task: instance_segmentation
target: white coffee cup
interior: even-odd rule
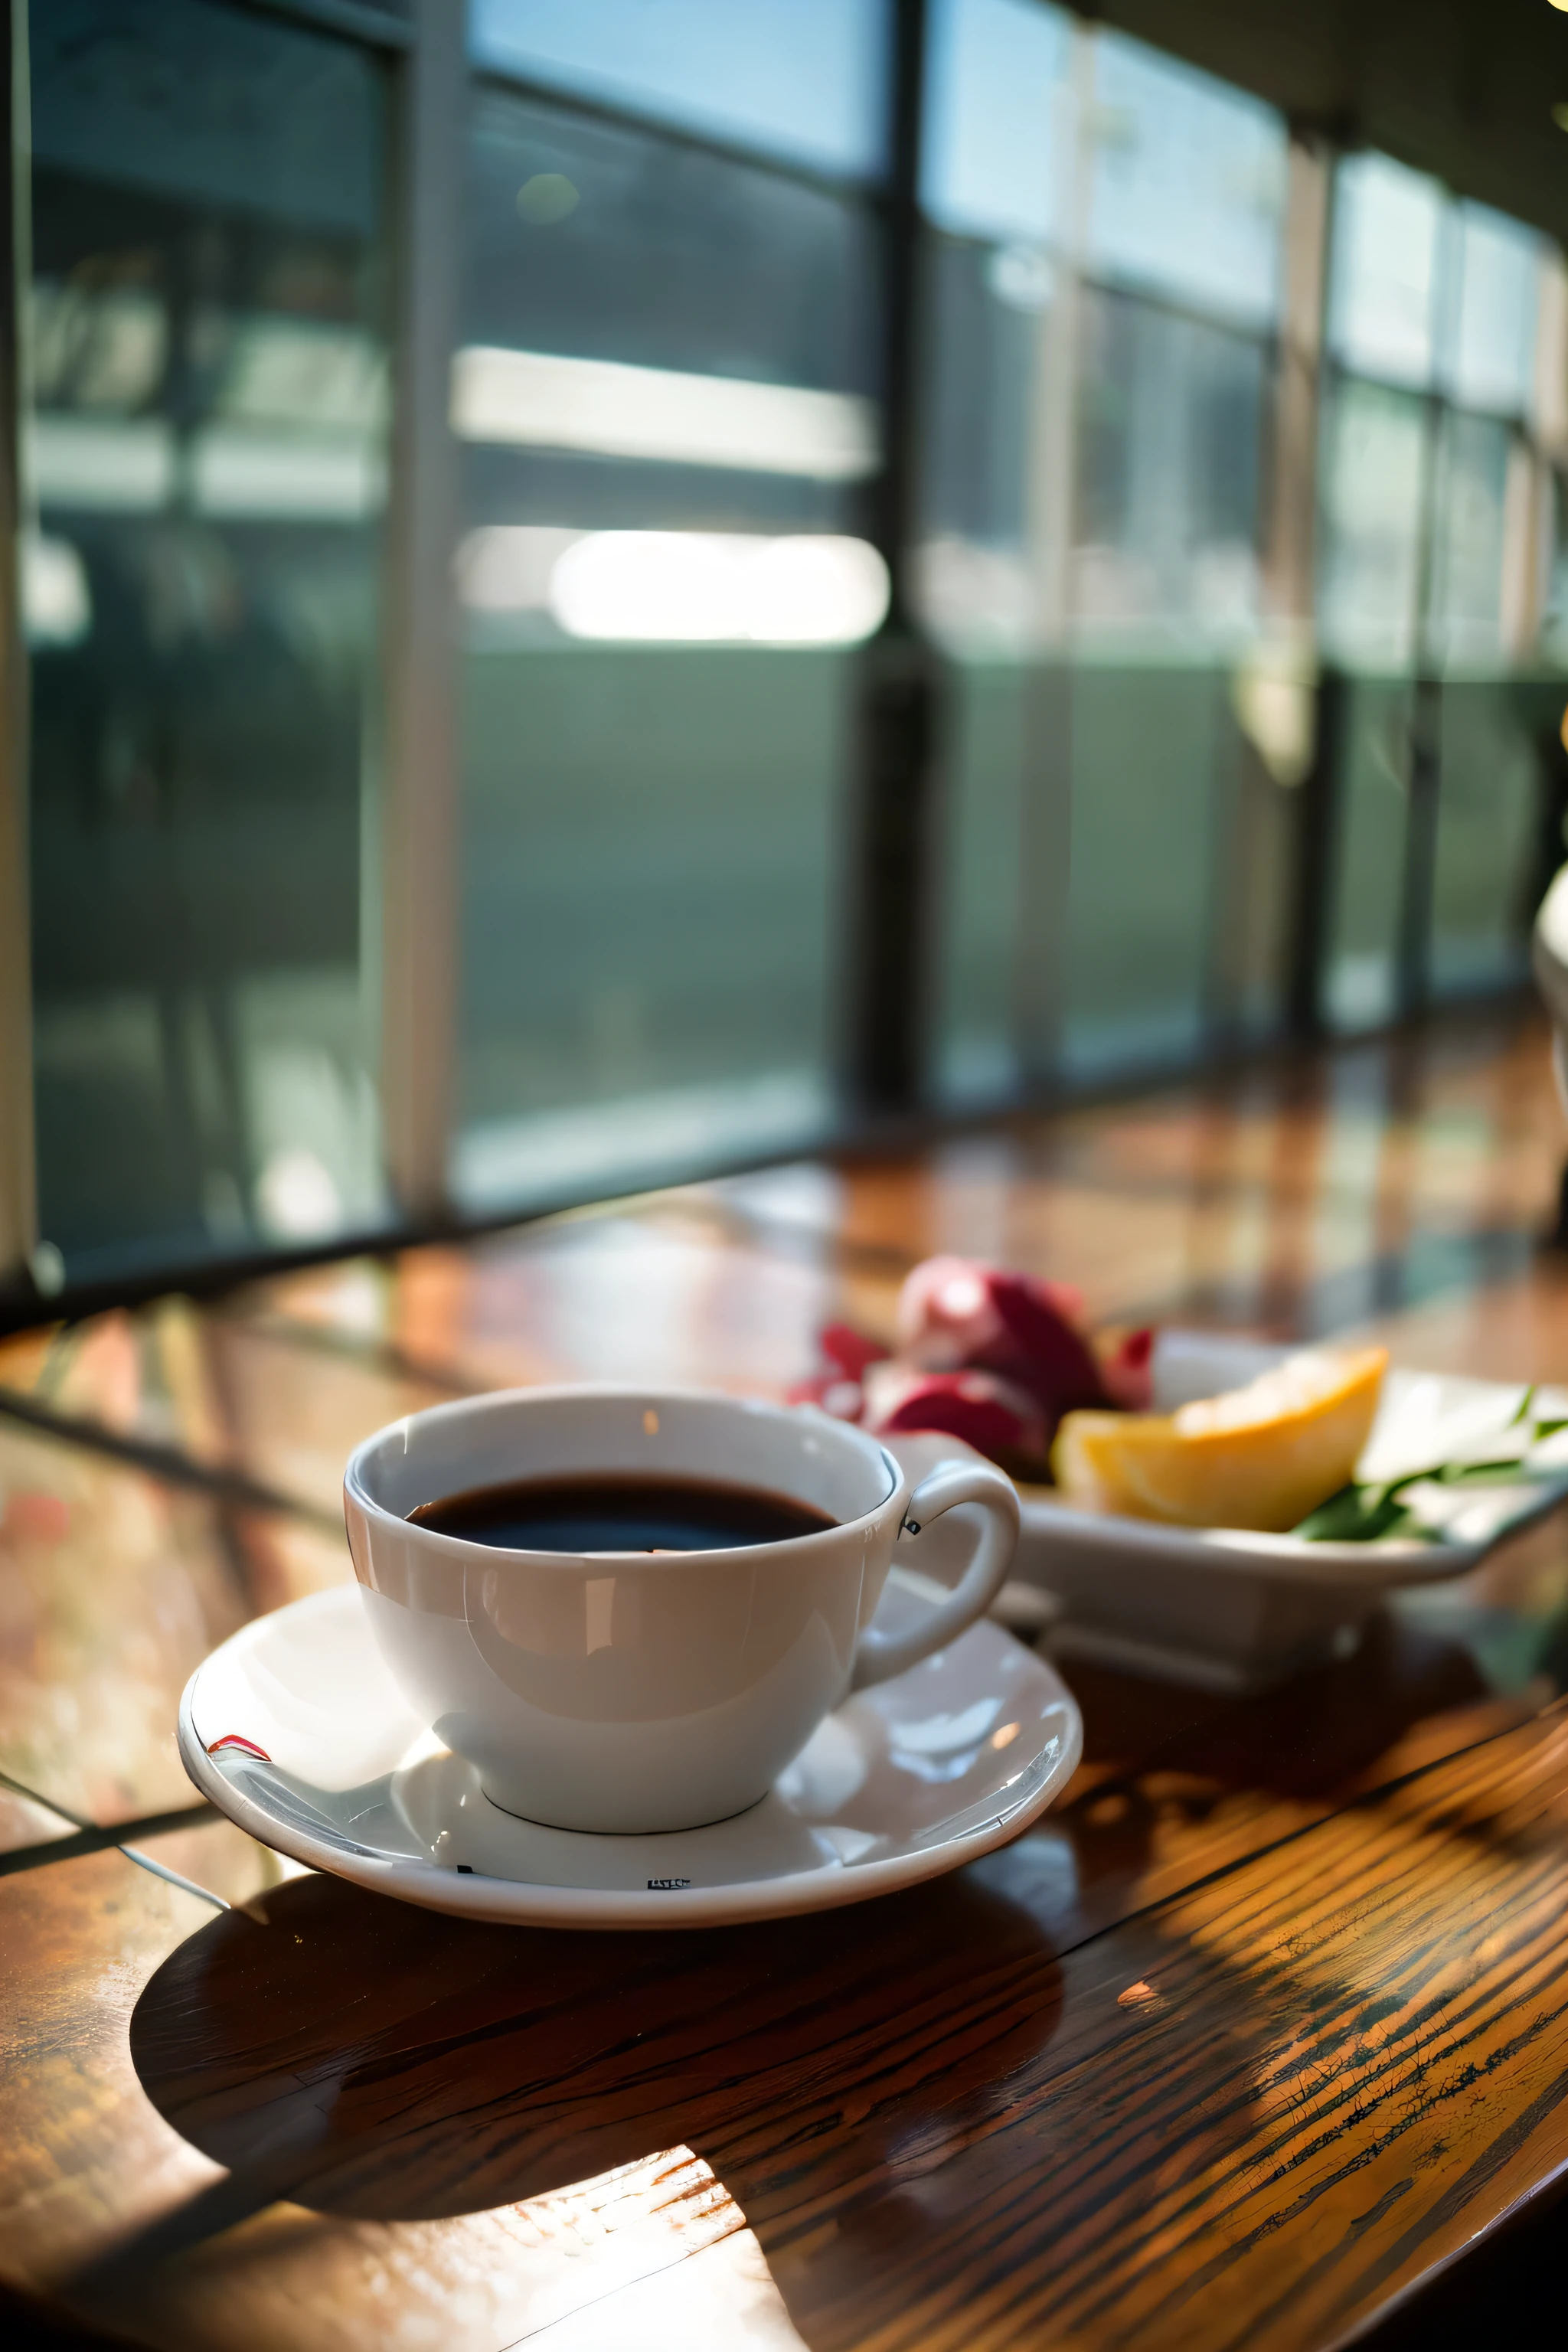
[[[1016,1493],[1002,1473],[974,1462],[942,1465],[917,1487],[874,1437],[818,1412],[700,1391],[604,1386],[524,1390],[465,1400],[413,1414],[364,1442],[351,1458],[343,1485],[349,1542],[371,1624],[390,1669],[416,1710],[448,1748],[475,1764],[489,1799],[510,1811],[561,1828],[630,1833],[676,1830],[725,1819],[752,1805],[847,1690],[899,1674],[954,1638],[989,1606],[1011,1563],[1019,1520]],[[450,1495],[516,1480],[599,1472],[707,1479],[786,1495],[830,1515],[834,1526],[794,1538],[700,1552],[582,1554],[500,1549],[410,1522],[408,1512]],[[893,1637],[870,1623],[895,1552],[918,1566],[920,1527],[958,1504],[978,1505],[985,1516],[976,1553],[957,1589],[910,1631]]]

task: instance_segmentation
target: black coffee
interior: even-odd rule
[[[769,1490],[705,1479],[594,1473],[505,1483],[460,1492],[421,1506],[407,1515],[415,1525],[496,1548],[572,1553],[628,1553],[701,1551],[776,1542],[824,1531],[837,1523],[813,1506]]]

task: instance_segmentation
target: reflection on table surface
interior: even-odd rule
[[[1327,2345],[1444,2262],[1568,2158],[1568,2015],[1556,1993],[1568,1861],[1568,1532],[1561,1515],[1509,1542],[1472,1578],[1398,1596],[1352,1655],[1244,1700],[1065,1664],[1086,1717],[1085,1760],[1063,1803],[1015,1844],[951,1880],[844,1913],[730,1931],[604,1938],[459,1926],[294,1870],[198,1810],[173,1747],[178,1692],[205,1652],[248,1618],[348,1575],[336,1501],[343,1455],[370,1429],[422,1403],[501,1382],[623,1375],[777,1392],[805,1370],[822,1320],[886,1329],[903,1272],[932,1249],[956,1249],[1078,1283],[1096,1317],[1382,1336],[1401,1363],[1531,1380],[1568,1370],[1568,1262],[1540,1250],[1565,1139],[1535,1018],[1494,1015],[840,1166],[784,1169],[450,1245],[280,1277],[204,1307],[178,1298],[0,1344],[0,1768],[247,1908],[216,1916],[22,1797],[0,1792],[8,2131],[0,2146],[0,2273],[157,2345],[422,2344],[944,2345]]]

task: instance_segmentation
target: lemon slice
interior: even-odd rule
[[[1286,1531],[1349,1481],[1375,1415],[1387,1355],[1384,1349],[1321,1349],[1301,1351],[1245,1387],[1185,1405],[1167,1417],[1079,1410],[1063,1417],[1052,1453],[1053,1474],[1067,1499],[1086,1507],[1187,1525]]]

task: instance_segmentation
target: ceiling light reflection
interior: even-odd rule
[[[888,572],[879,554],[865,541],[845,537],[612,531],[583,535],[559,556],[549,577],[549,610],[566,634],[583,639],[628,642],[750,643],[778,646],[851,644],[869,636],[887,612]]]
[[[868,401],[846,394],[489,346],[469,346],[455,354],[450,389],[453,430],[468,441],[772,473],[832,481],[860,479],[874,471],[879,458],[875,412]]]
[[[90,633],[93,616],[90,589],[81,554],[70,541],[30,531],[22,537],[19,547],[20,599],[25,637],[29,646],[68,648],[83,641]]]

